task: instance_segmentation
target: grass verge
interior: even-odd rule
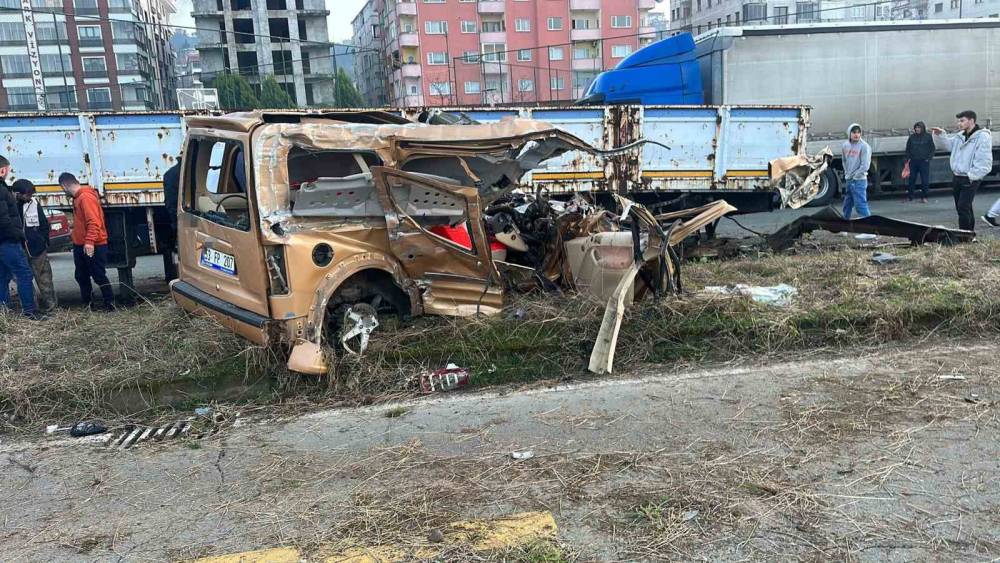
[[[515,297],[504,312],[493,317],[458,319],[426,316],[401,329],[378,333],[364,358],[334,358],[329,379],[288,378],[279,354],[252,347],[209,320],[187,316],[168,302],[149,304],[107,315],[74,310],[62,311],[46,322],[34,323],[12,316],[0,316],[0,429],[99,418],[107,420],[142,419],[207,402],[314,404],[317,399],[367,403],[412,395],[418,373],[452,363],[471,369],[473,385],[484,386],[583,377],[605,304],[579,295],[540,294]],[[688,263],[683,270],[685,294],[636,303],[625,315],[614,366],[619,373],[650,364],[678,365],[703,361],[724,361],[825,348],[861,349],[916,337],[947,338],[1000,334],[1000,240],[948,248],[934,246],[894,249],[901,260],[883,267],[870,262],[871,250],[854,250],[798,255],[770,255],[719,262]],[[747,298],[710,296],[698,292],[704,286],[738,283],[766,286],[785,282],[799,289],[794,305],[782,308],[755,303]]]

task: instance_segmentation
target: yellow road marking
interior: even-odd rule
[[[302,559],[301,554],[298,549],[292,548],[274,548],[255,551],[251,551],[220,556],[201,558],[190,563],[299,563]]]

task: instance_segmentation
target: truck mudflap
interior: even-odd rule
[[[231,304],[200,289],[189,283],[179,280],[173,280],[170,284],[171,295],[176,303],[183,309],[194,313],[211,317],[227,328],[247,339],[262,346],[267,346],[270,342],[272,320],[266,317]]]
[[[828,147],[813,155],[800,155],[778,158],[770,161],[768,167],[771,185],[780,195],[782,202],[782,207],[797,209],[807,204],[820,192],[822,177],[833,158],[832,151]]]

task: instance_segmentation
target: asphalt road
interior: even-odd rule
[[[927,203],[905,203],[898,198],[873,200],[869,204],[873,214],[884,215],[928,224],[957,227],[957,217],[951,195],[933,195]],[[167,292],[167,286],[163,279],[162,257],[158,256],[139,257],[134,273],[136,285],[142,295],[153,295]],[[800,216],[817,212],[816,207],[797,210],[788,210],[739,216],[739,221],[749,228],[761,233],[771,233]],[[51,256],[54,277],[61,302],[68,304],[79,302],[78,290],[73,277],[74,266],[71,253],[59,253]],[[978,236],[989,237],[1000,237],[1000,229],[987,228],[978,218],[987,211],[1000,192],[981,193],[975,200]],[[750,235],[731,221],[724,220],[718,230],[719,236],[744,237]],[[109,277],[116,288],[118,283],[117,270],[109,270]],[[839,206],[843,203],[836,200],[835,205]]]

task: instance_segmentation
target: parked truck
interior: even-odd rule
[[[837,156],[849,123],[862,123],[873,154],[868,187],[873,194],[905,190],[905,180],[901,178],[907,136],[915,122],[954,129],[955,114],[968,108],[977,112],[980,124],[988,128],[1000,115],[1000,77],[995,70],[1000,34],[1000,19],[985,19],[746,26],[741,28],[720,28],[701,34],[695,40],[706,104],[803,104],[812,107],[808,151],[810,155],[829,145]],[[840,189],[837,161],[825,176],[823,186],[813,203],[824,204]],[[931,162],[930,180],[936,185],[949,184],[951,177],[947,159],[940,156]],[[994,158],[996,162],[1000,135],[994,135]],[[997,180],[996,167],[986,182]]]
[[[446,108],[487,124],[514,115],[546,121],[603,150],[633,148],[599,156],[572,152],[551,160],[527,175],[526,184],[558,194],[579,191],[624,193],[644,204],[664,203],[690,207],[724,198],[745,212],[780,208],[783,197],[769,183],[768,164],[771,159],[804,154],[810,110],[800,106],[750,106],[692,107],[615,105],[590,107],[501,109]],[[11,181],[25,177],[37,185],[41,201],[46,207],[69,210],[73,207],[56,182],[60,172],[69,171],[101,193],[109,226],[110,266],[118,269],[122,290],[127,293],[132,285],[132,270],[138,256],[163,253],[166,276],[171,278],[175,269],[172,254],[164,251],[162,243],[168,235],[162,180],[164,172],[176,162],[186,133],[186,122],[181,112],[103,114],[0,114],[0,136],[4,140],[3,153],[12,162]],[[398,120],[416,121],[434,113],[423,109],[393,110]],[[351,120],[366,119],[364,110],[357,110]],[[337,113],[326,113],[333,125]],[[636,144],[644,138],[656,143]],[[281,119],[277,112],[267,119]]]

